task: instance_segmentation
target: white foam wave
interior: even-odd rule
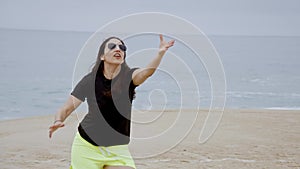
[[[300,110],[300,107],[269,107],[267,108],[264,109],[273,110]]]

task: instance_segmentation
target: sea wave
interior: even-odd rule
[[[271,110],[300,110],[300,107],[269,107],[267,108],[264,109]]]

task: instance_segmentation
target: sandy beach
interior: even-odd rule
[[[222,168],[229,169],[253,168],[257,169],[264,168],[300,168],[300,111],[272,110],[225,110],[223,117],[216,131],[213,135],[205,144],[198,144],[199,135],[208,111],[202,110],[199,114],[192,129],[184,139],[172,149],[162,154],[147,158],[135,158],[137,169],[170,168],[207,168],[218,169]],[[52,139],[48,139],[48,127],[53,121],[53,116],[32,117],[23,119],[0,121],[0,134],[1,142],[0,146],[1,152],[0,156],[1,164],[1,169],[38,169],[47,168],[64,169],[69,168],[71,146],[78,122],[76,114],[72,114],[66,122],[66,126],[55,133]],[[151,131],[159,131],[164,128],[163,124],[167,124],[175,115],[177,111],[172,111],[164,112],[164,116],[148,129]],[[133,129],[135,134],[141,134],[142,131]],[[133,146],[133,153],[140,147]],[[190,113],[194,110],[187,110],[183,113]],[[153,148],[157,146],[154,143]]]

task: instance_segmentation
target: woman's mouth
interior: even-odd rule
[[[121,55],[119,53],[115,53],[117,54],[114,54],[114,57],[119,59],[120,57],[121,59]]]

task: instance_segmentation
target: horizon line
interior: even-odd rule
[[[0,30],[4,30],[21,31],[33,31],[50,32],[66,32],[83,33],[90,33],[92,34],[96,32],[98,30],[93,31],[85,30],[80,30],[62,29],[47,29],[29,28],[21,28],[5,27],[1,27],[0,25]],[[260,34],[229,34],[223,33],[225,34],[219,33],[207,33],[204,35],[209,36],[240,36],[251,37],[249,36],[256,37],[264,37],[262,36],[269,37],[300,37],[300,35],[293,35],[275,34],[270,34],[266,35]],[[195,35],[193,34],[185,34],[188,35]]]

